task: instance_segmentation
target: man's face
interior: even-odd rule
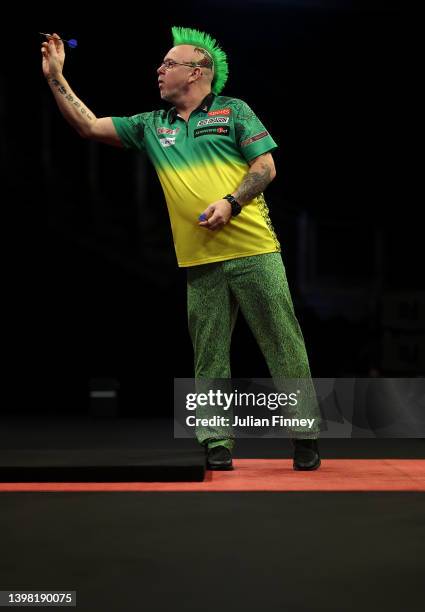
[[[159,87],[161,98],[167,101],[172,102],[187,90],[189,85],[189,79],[195,69],[191,66],[181,65],[181,63],[197,62],[199,58],[197,59],[193,51],[193,47],[189,45],[179,45],[171,49],[165,56],[161,65],[157,70]],[[173,64],[173,62],[179,62],[179,64]]]

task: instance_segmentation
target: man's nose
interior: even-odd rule
[[[163,74],[165,71],[165,69],[162,63],[157,69],[157,74]]]

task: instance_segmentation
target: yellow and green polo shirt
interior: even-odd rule
[[[212,203],[235,191],[250,168],[248,162],[260,155],[276,148],[276,143],[248,105],[240,99],[215,95],[210,93],[191,114],[187,122],[178,115],[175,108],[141,113],[130,117],[112,117],[113,124],[124,147],[146,151],[155,168],[163,189],[168,209],[177,259],[181,268],[259,254],[280,251],[280,246],[269,217],[268,208],[263,193],[244,205],[241,213],[219,230],[213,232],[197,224],[199,215]]]

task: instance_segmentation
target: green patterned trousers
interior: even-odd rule
[[[263,354],[272,378],[310,379],[311,375],[303,337],[294,309],[280,253],[268,253],[191,267],[187,271],[188,324],[194,350],[195,379],[222,379],[231,377],[230,348],[232,333],[240,309]],[[211,447],[221,443],[230,448],[234,447],[234,438],[231,429],[216,427],[199,427],[196,431],[197,440],[202,444]],[[308,415],[303,411],[303,416],[316,416],[317,427],[307,433],[294,433],[294,437],[318,438],[318,412],[313,408]]]

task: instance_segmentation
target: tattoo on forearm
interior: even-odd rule
[[[75,100],[73,96],[69,93],[67,91],[64,86],[61,85],[57,79],[51,78],[49,80],[52,84],[58,91],[62,95],[72,104],[77,108],[80,108],[80,112],[87,117],[88,120],[93,120],[93,116],[84,108],[78,100]]]
[[[256,171],[250,172],[246,175],[237,190],[234,197],[241,203],[245,203],[251,200],[263,191],[271,181],[271,168],[266,164],[261,162],[260,169],[256,168]]]

